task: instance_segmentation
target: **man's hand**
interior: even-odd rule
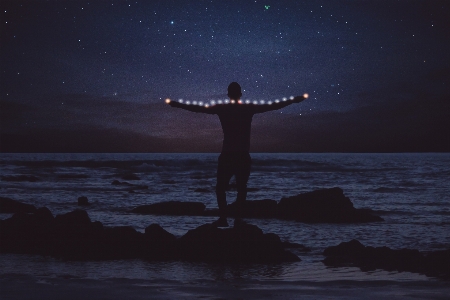
[[[165,103],[171,106],[172,107],[174,107],[176,103],[177,102],[170,100],[172,99],[167,98],[166,100],[165,98]]]
[[[292,101],[296,103],[299,103],[303,101],[309,97],[309,96],[306,92],[304,95],[300,96],[296,96]]]

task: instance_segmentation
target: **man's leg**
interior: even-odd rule
[[[217,176],[216,191],[217,200],[219,211],[220,218],[226,218],[227,203],[226,198],[226,190],[228,186],[230,180],[233,175],[229,157],[225,154],[221,154],[219,157],[218,162]]]
[[[249,154],[242,154],[238,159],[237,169],[236,174],[237,196],[236,203],[237,204],[236,219],[242,218],[242,213],[244,202],[246,201],[247,191],[247,183],[250,175],[251,167],[251,158]]]

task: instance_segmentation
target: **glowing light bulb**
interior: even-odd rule
[[[268,104],[271,105],[272,103],[272,101],[268,101]]]
[[[246,104],[250,104],[251,101],[247,99],[245,102]]]
[[[217,100],[218,105],[219,104],[222,104],[222,100],[218,99],[220,100]]]
[[[199,104],[198,105],[202,106],[203,104],[203,102],[201,101],[197,103]]]
[[[287,98],[285,97],[282,98],[283,101],[287,101]]]
[[[168,98],[166,98],[165,101],[166,104],[168,104],[172,101]]]
[[[303,95],[303,96],[305,99],[309,97],[309,95],[310,94],[306,93],[304,94]]]
[[[193,105],[197,105],[197,101],[193,101],[192,103]]]
[[[294,99],[294,96],[290,96],[289,99],[292,100]]]
[[[235,100],[232,99],[230,102],[232,103],[230,104],[235,104]]]
[[[257,105],[259,103],[256,101],[257,100],[253,101],[253,104]]]
[[[264,100],[260,100],[260,104],[264,104],[266,102]]]
[[[207,103],[203,106],[206,108],[210,107],[209,106],[209,104]]]
[[[227,100],[224,101],[226,105],[227,104],[229,103],[229,102],[228,98]]]
[[[215,105],[216,104],[215,100],[211,100],[210,104],[211,102],[211,105]]]
[[[186,101],[186,104],[189,105],[190,103],[190,101]]]
[[[183,103],[183,99],[179,99],[178,101],[179,103]]]
[[[277,100],[276,98],[275,103],[279,103],[280,102],[278,98]]]
[[[243,103],[242,100],[238,100],[238,103],[241,104]]]

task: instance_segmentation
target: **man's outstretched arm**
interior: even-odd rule
[[[188,104],[182,103],[175,101],[169,100],[171,99],[167,99],[164,101],[172,107],[181,108],[192,112],[205,113],[210,114],[214,114],[216,113],[214,109],[211,107],[202,105],[192,104]]]
[[[286,101],[282,101],[269,104],[257,105],[253,106],[254,112],[255,113],[261,113],[269,111],[276,110],[283,108],[294,103],[299,103],[303,101],[308,98],[309,95],[305,93],[304,95],[295,97],[292,99],[287,99]]]

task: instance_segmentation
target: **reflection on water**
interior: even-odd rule
[[[247,281],[286,281],[290,282],[311,281],[317,282],[324,281],[347,280],[365,281],[378,280],[406,281],[423,280],[433,280],[423,275],[406,272],[391,272],[380,270],[365,272],[355,267],[330,268],[325,266],[319,260],[310,258],[301,262],[277,264],[232,264],[177,262],[152,262],[136,260],[97,261],[85,262],[63,261],[53,258],[30,255],[2,254],[0,258],[2,265],[0,272],[0,277],[27,274],[41,279],[50,278],[80,278],[101,280],[115,278],[120,278],[146,280],[171,280],[187,284],[191,281],[234,281],[238,280]]]

